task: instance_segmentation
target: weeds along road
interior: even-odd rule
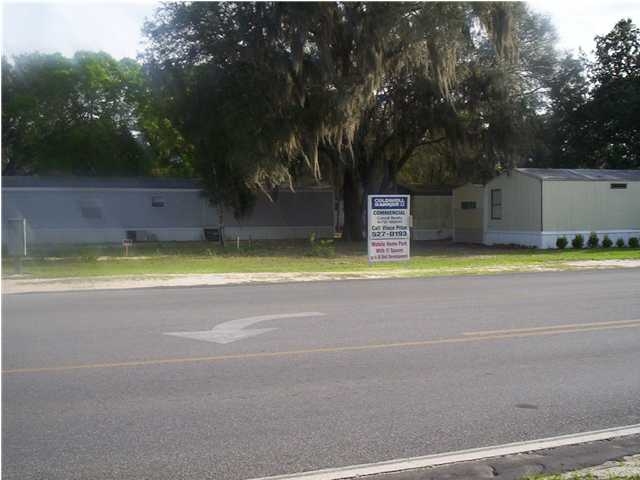
[[[400,458],[640,423],[640,269],[619,270],[293,284],[13,295],[3,296],[3,477],[7,479],[142,478],[241,479]]]

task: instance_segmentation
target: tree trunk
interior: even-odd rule
[[[363,241],[366,237],[366,217],[367,207],[366,203],[368,194],[380,194],[394,192],[395,180],[390,178],[388,173],[385,169],[385,164],[378,159],[374,159],[371,163],[366,174],[366,180],[363,182],[358,175],[358,172],[351,169],[345,169],[343,183],[344,224],[343,231],[343,239],[347,241]]]
[[[364,192],[353,171],[346,169],[344,174],[343,185],[344,224],[342,238],[346,241],[360,241],[364,240],[363,230],[364,232]]]

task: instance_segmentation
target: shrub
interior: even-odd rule
[[[616,247],[621,248],[623,248],[625,245],[624,239],[620,237],[616,240]]]
[[[571,243],[572,243],[572,247],[576,249],[580,249],[583,248],[584,244],[584,238],[581,234],[577,234],[573,239]]]
[[[628,241],[628,246],[631,248],[638,248],[640,243],[640,240],[637,238],[639,237],[630,237]]]
[[[334,241],[330,239],[326,239],[324,240],[320,240],[312,246],[311,254],[312,256],[325,257],[329,258],[335,256],[335,248]]]
[[[611,239],[607,236],[609,235],[605,235],[602,241],[602,246],[603,248],[607,248],[611,247],[613,243]]]
[[[556,241],[556,247],[560,249],[564,249],[568,244],[568,241],[566,237],[562,236],[560,237],[558,237]]]
[[[316,240],[316,236],[314,232],[310,237],[310,249],[308,253],[310,256],[319,257],[335,257],[335,246],[333,240],[329,239],[320,240]]]
[[[597,248],[599,244],[599,240],[597,235],[595,232],[591,232],[588,238],[587,243],[587,244],[589,248]]]

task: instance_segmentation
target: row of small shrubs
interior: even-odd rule
[[[608,235],[605,235],[600,245],[600,240],[595,232],[592,232],[589,236],[586,242],[588,248],[596,248],[600,246],[604,248],[609,248],[613,246],[613,242]],[[578,234],[571,240],[571,244],[574,249],[582,249],[585,244],[585,240],[582,234]],[[561,236],[556,241],[557,248],[562,249],[566,248],[569,243],[567,237]],[[639,248],[640,240],[638,237],[630,237],[628,241],[628,246],[631,248]],[[618,238],[615,243],[615,247],[622,248],[626,245],[623,238]]]

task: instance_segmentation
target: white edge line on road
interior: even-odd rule
[[[502,445],[477,448],[438,454],[342,467],[275,476],[255,478],[251,480],[339,480],[370,475],[388,473],[482,459],[571,445],[632,435],[640,433],[640,424],[626,426],[541,439],[506,444]]]

